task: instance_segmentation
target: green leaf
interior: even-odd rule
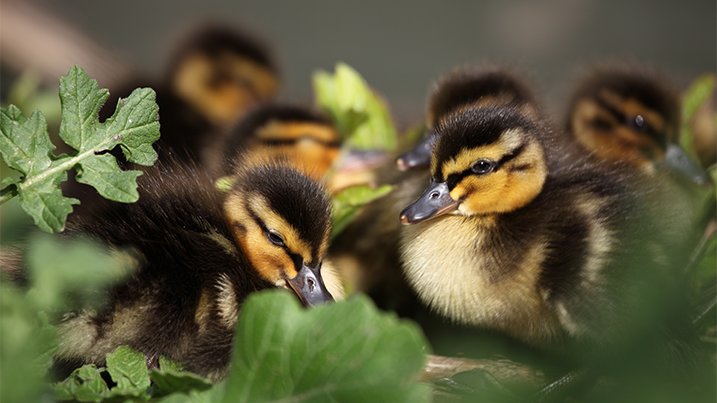
[[[57,345],[54,340],[54,328],[47,328],[47,317],[39,314],[26,299],[21,291],[7,284],[3,281],[0,285],[0,402],[10,402],[41,401],[42,395],[48,391],[48,386],[43,376],[48,366],[48,356],[56,351]]]
[[[60,401],[69,400],[76,400],[82,402],[101,402],[109,391],[109,389],[101,376],[102,370],[97,369],[94,365],[86,365],[76,369],[65,381],[54,384],[54,390],[55,398]]]
[[[30,275],[33,280],[33,285],[26,298],[32,306],[39,310],[52,310],[65,309],[65,296],[70,292],[74,297],[74,302],[80,306],[68,307],[72,309],[87,306],[97,306],[103,296],[102,289],[131,275],[136,265],[131,254],[118,251],[110,252],[102,245],[89,239],[76,239],[70,242],[46,234],[38,233],[32,240],[26,255]]]
[[[389,193],[392,189],[392,185],[383,185],[375,189],[367,185],[360,185],[347,188],[340,191],[334,196],[332,210],[333,223],[332,227],[331,240],[339,234],[352,222],[358,213],[361,207]]]
[[[188,394],[192,391],[204,391],[209,389],[213,386],[212,383],[200,376],[187,372],[179,372],[168,370],[158,370],[154,369],[150,371],[150,377],[154,383],[154,390],[152,394],[153,397],[160,397],[176,393]]]
[[[275,401],[308,402],[338,401],[343,402],[429,402],[429,389],[415,382],[425,363],[426,342],[419,328],[411,322],[399,321],[395,315],[379,312],[368,298],[358,295],[349,300],[306,309],[302,308],[294,296],[282,291],[269,291],[252,295],[245,302],[237,329],[232,367],[227,383],[225,402],[268,402]]]
[[[160,356],[158,362],[159,360],[159,367],[161,371],[168,372],[180,372],[184,370],[184,366],[179,362],[171,360],[163,356]]]
[[[123,202],[132,202],[138,199],[136,178],[140,173],[136,171],[122,172],[112,156],[98,154],[112,149],[119,144],[128,160],[139,164],[151,165],[157,157],[151,146],[159,137],[158,107],[155,101],[155,92],[150,89],[137,89],[126,99],[120,100],[113,116],[101,124],[98,119],[98,111],[108,96],[108,91],[97,89],[97,82],[89,78],[81,68],[75,66],[60,81],[60,96],[62,107],[59,137],[77,151],[55,157],[52,153],[54,147],[50,141],[44,116],[37,110],[28,119],[13,105],[0,111],[0,152],[7,165],[23,175],[19,180],[3,178],[3,183],[9,186],[2,192],[1,203],[18,194],[21,206],[33,219],[38,227],[48,232],[58,232],[64,228],[66,218],[78,200],[62,196],[59,183],[67,179],[67,169],[76,168],[79,174],[77,179],[94,187],[104,197]]]
[[[397,135],[387,105],[376,92],[372,90],[361,76],[349,66],[343,63],[337,63],[336,72],[334,76],[322,71],[313,74],[313,85],[317,104],[329,114],[344,137],[345,145],[350,148],[369,150],[395,150],[397,143]]]
[[[145,355],[138,351],[134,350],[127,346],[120,346],[112,353],[106,355],[107,365],[107,370],[117,386],[111,390],[114,392],[130,392],[130,394],[137,392],[145,393],[150,384],[150,378],[148,374]]]

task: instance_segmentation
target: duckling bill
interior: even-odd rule
[[[90,363],[104,365],[105,355],[121,345],[127,345],[144,353],[149,366],[155,366],[160,355],[183,363],[188,370],[218,382],[228,371],[234,329],[244,299],[249,293],[271,288],[282,288],[294,292],[306,306],[330,301],[343,295],[341,285],[330,264],[324,261],[330,232],[330,201],[323,186],[303,174],[280,164],[262,164],[243,168],[235,186],[227,196],[215,190],[211,178],[201,170],[175,163],[151,170],[140,178],[140,200],[133,204],[110,203],[95,214],[79,216],[67,223],[69,236],[91,236],[101,240],[113,248],[128,251],[136,256],[138,269],[132,278],[108,291],[108,305],[102,310],[72,313],[57,326],[62,340],[55,358],[57,369],[71,368]]]

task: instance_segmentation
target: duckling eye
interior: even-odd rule
[[[485,174],[489,173],[494,169],[495,165],[496,164],[492,161],[485,160],[481,160],[477,162],[471,167],[472,172],[476,174]]]
[[[278,234],[272,231],[268,231],[270,232],[267,232],[267,238],[270,243],[276,246],[284,246],[285,244],[283,238]]]
[[[633,130],[640,132],[644,132],[648,131],[649,127],[648,123],[647,123],[642,115],[636,115],[628,118],[628,126]]]

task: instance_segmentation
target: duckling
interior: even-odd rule
[[[680,94],[675,85],[668,78],[653,70],[634,62],[609,61],[592,65],[580,78],[570,97],[565,126],[579,144],[594,154],[596,158],[612,161],[623,161],[651,175],[663,165],[700,185],[708,184],[710,180],[706,173],[691,160],[679,145],[681,121],[681,107]]]
[[[92,216],[76,216],[67,223],[68,236],[90,236],[101,240],[113,248],[129,251],[138,261],[138,270],[129,280],[114,287],[108,293],[109,302],[104,309],[70,314],[57,326],[61,341],[55,359],[57,369],[71,368],[90,363],[104,366],[106,354],[124,344],[145,353],[149,367],[156,366],[159,355],[184,363],[187,369],[216,382],[226,375],[229,363],[234,330],[243,300],[249,293],[271,288],[281,288],[293,291],[305,305],[310,306],[343,297],[342,285],[331,266],[324,261],[329,239],[331,203],[326,190],[319,182],[280,163],[265,163],[244,167],[233,189],[226,195],[214,189],[212,178],[199,167],[176,163],[163,164],[140,177],[140,200],[133,204],[112,203]]]
[[[137,86],[154,88],[157,93],[157,102],[160,107],[160,121],[162,128],[162,135],[155,145],[161,159],[175,159],[204,163],[221,158],[219,149],[229,128],[233,126],[251,109],[274,98],[279,90],[279,76],[278,69],[268,48],[260,41],[234,27],[223,27],[213,23],[192,32],[173,55],[162,79],[135,78],[122,87],[112,91],[106,104],[111,107],[115,106],[120,97],[127,97]],[[101,108],[100,120],[108,119],[113,112],[113,108]],[[121,152],[116,154],[122,160]]]
[[[471,105],[520,105],[527,114],[538,114],[536,101],[537,97],[533,89],[514,67],[493,62],[484,62],[479,64],[462,66],[454,69],[440,78],[435,84],[427,102],[427,129],[426,138],[411,150],[403,154],[396,159],[396,164],[399,170],[406,170],[416,168],[428,168],[431,152],[435,139],[433,135],[433,129],[441,118],[454,110]]]
[[[268,103],[251,111],[231,132],[224,147],[223,169],[225,175],[232,175],[240,165],[247,163],[236,155],[243,155],[251,160],[261,160],[269,158],[283,157],[292,160],[295,165],[306,172],[323,177],[329,170],[340,153],[341,139],[340,134],[328,118],[307,108],[296,105]]]
[[[345,277],[350,279],[356,290],[368,293],[380,307],[397,311],[400,315],[413,317],[418,305],[412,292],[407,288],[400,269],[398,242],[402,230],[400,222],[397,218],[404,207],[419,197],[430,177],[427,167],[436,137],[435,128],[443,117],[456,110],[474,105],[515,105],[526,113],[538,116],[536,96],[527,80],[514,67],[493,62],[485,62],[473,65],[465,65],[451,70],[436,81],[428,97],[426,110],[428,132],[427,137],[412,150],[398,157],[395,165],[390,162],[381,168],[377,175],[380,183],[393,185],[392,192],[364,207],[361,213],[332,244],[331,255],[340,265]]]
[[[683,222],[672,219],[661,185],[618,164],[599,164],[572,146],[542,119],[526,114],[516,106],[490,106],[458,110],[441,119],[435,129],[436,141],[431,160],[431,182],[419,199],[401,211],[400,254],[405,277],[423,302],[444,317],[461,324],[495,330],[540,349],[555,352],[575,360],[608,365],[646,340],[635,335],[656,334],[655,325],[680,307],[679,279],[670,272],[674,263],[687,261],[688,249],[682,244],[694,240],[690,228],[680,228]]]

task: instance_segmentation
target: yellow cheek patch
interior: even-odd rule
[[[503,157],[519,147],[522,143],[525,136],[521,129],[510,129],[501,134],[500,138],[494,143],[471,149],[462,150],[457,156],[443,163],[442,170],[444,176],[443,181],[451,174],[456,173],[460,173],[468,169],[479,160],[484,159],[498,161]]]
[[[485,175],[469,175],[463,178],[450,192],[451,198],[462,201],[458,208],[458,213],[465,215],[480,215],[510,212],[524,206],[532,201],[541,191],[547,175],[547,167],[542,149],[538,143],[529,143],[520,154],[500,167],[495,171]]]
[[[297,230],[290,224],[271,210],[267,201],[262,197],[258,195],[250,195],[248,204],[251,209],[265,225],[270,230],[276,231],[283,239],[286,246],[291,253],[300,255],[305,262],[312,262],[312,249],[310,245],[301,238]],[[323,251],[320,251],[320,256],[323,256]]]
[[[297,274],[292,260],[283,248],[269,244],[265,234],[257,225],[249,230],[247,236],[240,241],[245,252],[249,258],[253,266],[262,277],[274,284],[280,284],[283,280],[294,278]]]

